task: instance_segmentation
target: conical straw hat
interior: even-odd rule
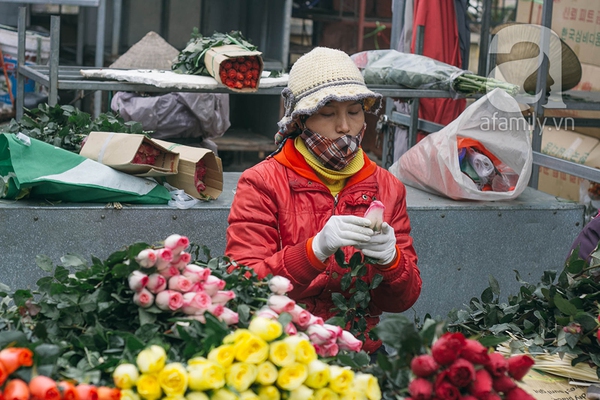
[[[496,64],[505,79],[510,83],[522,85],[525,92],[535,93],[536,89],[537,72],[539,68],[540,41],[543,27],[539,25],[512,23],[507,23],[496,27],[493,31],[497,45],[495,50],[496,54]],[[577,56],[573,51],[554,31],[551,31],[548,56],[549,60],[549,70],[547,80],[546,91],[550,90],[557,77],[561,76],[561,90],[566,91],[576,86],[580,81],[582,74],[581,64]]]
[[[179,51],[167,42],[159,35],[156,32],[150,31],[139,41],[132,46],[112,64],[108,68],[131,69],[144,69],[171,70],[172,61],[178,56]]]

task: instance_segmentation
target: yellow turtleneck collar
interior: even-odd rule
[[[339,171],[333,170],[325,167],[306,146],[303,140],[298,136],[294,141],[294,146],[305,159],[308,164],[315,172],[320,179],[329,189],[334,197],[343,189],[348,178],[359,172],[364,165],[363,151],[361,147],[355,156],[345,168]]]

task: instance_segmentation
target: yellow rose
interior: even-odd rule
[[[187,366],[188,376],[188,385],[191,391],[203,391],[213,389],[219,389],[225,385],[225,370],[221,365],[209,360],[205,360],[201,363],[200,360],[196,359],[195,363]]]
[[[263,317],[258,316],[252,319],[248,328],[251,332],[257,335],[264,340],[268,342],[272,341],[280,337],[283,332],[283,329],[281,325],[278,321]]]
[[[166,363],[166,352],[161,346],[153,345],[146,348],[139,353],[136,359],[136,363],[139,370],[143,373],[154,373],[158,372],[163,369]]]
[[[274,364],[269,361],[265,361],[257,366],[258,370],[258,373],[256,378],[256,382],[262,385],[269,385],[274,384],[276,380],[278,375],[278,371]]]
[[[229,367],[233,362],[235,355],[235,349],[233,345],[229,344],[225,344],[213,349],[209,353],[207,358],[210,360],[218,363],[224,367]]]
[[[260,400],[260,398],[257,394],[250,390],[246,390],[246,391],[241,392],[239,397],[240,397],[241,400]]]
[[[280,400],[281,398],[281,394],[278,388],[274,386],[260,386],[257,391],[259,396],[260,400]]]
[[[251,334],[235,344],[235,359],[239,361],[255,364],[259,364],[267,360],[269,353],[269,346],[267,342],[256,335]]]
[[[304,385],[300,385],[299,387],[295,389],[290,391],[289,395],[288,400],[313,400],[314,398],[314,390],[309,388],[308,387]]]
[[[341,394],[340,400],[368,400],[366,395],[362,392],[358,390],[354,389],[349,389],[349,390],[342,395]]]
[[[308,375],[305,384],[309,387],[316,389],[323,388],[329,383],[330,375],[329,365],[319,360],[312,360],[308,365]]]
[[[136,384],[137,392],[142,399],[149,400],[154,400],[158,399],[162,397],[162,391],[156,374],[149,374],[143,373],[139,378]]]
[[[354,376],[354,372],[348,368],[332,365],[331,364],[330,368],[330,378],[329,387],[336,392],[340,394],[343,394],[348,391],[352,387],[353,383]]]
[[[315,391],[314,396],[314,400],[339,400],[339,395],[335,392],[329,388],[320,388]]]
[[[118,365],[113,373],[113,380],[116,387],[120,389],[131,389],[135,384],[139,377],[139,373],[138,369],[135,365],[128,363]]]
[[[222,343],[225,344],[232,344],[244,339],[249,335],[251,335],[250,331],[246,329],[238,329],[233,332],[229,334],[223,339]]]
[[[187,393],[187,395],[185,397],[186,400],[210,400],[207,394],[203,392],[195,391],[194,391]]]
[[[190,366],[198,364],[204,364],[207,360],[207,358],[206,358],[198,356],[192,358],[187,361],[187,366]]]
[[[231,391],[225,388],[221,388],[213,392],[210,398],[212,400],[239,400],[239,397]]]
[[[304,364],[308,364],[312,361],[317,359],[317,354],[315,349],[311,342],[307,339],[299,336],[293,335],[285,338],[283,342],[289,343],[294,350],[296,361],[300,362]]]
[[[140,396],[130,389],[121,389],[120,394],[120,400],[140,400]]]
[[[179,395],[183,395],[187,389],[188,383],[188,374],[182,363],[169,363],[158,374],[159,383],[162,389],[168,396]]]
[[[295,360],[295,356],[294,349],[289,343],[282,340],[278,340],[270,343],[269,348],[269,360],[274,364],[280,367],[286,366],[292,364]]]
[[[186,397],[182,394],[174,394],[172,395],[168,395],[163,397],[161,400],[186,400]]]
[[[240,362],[236,362],[231,365],[227,370],[225,376],[227,385],[235,389],[236,391],[241,392],[247,390],[255,381],[258,373],[258,369],[256,365],[248,363]]]
[[[285,390],[292,390],[298,388],[306,379],[308,373],[308,369],[306,365],[294,361],[291,365],[283,367],[279,370],[277,381],[277,385],[281,388]]]
[[[362,392],[366,395],[369,400],[381,400],[382,396],[381,390],[378,381],[376,377],[370,374],[362,373],[355,374],[353,386],[356,389]]]

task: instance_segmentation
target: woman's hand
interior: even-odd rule
[[[312,242],[312,248],[315,255],[318,259],[324,262],[327,258],[335,253],[338,248],[345,246],[355,246],[366,244],[372,239],[374,232],[369,226],[371,221],[365,218],[347,215],[335,215],[330,218],[322,229],[314,238]]]
[[[354,247],[361,250],[364,255],[378,261],[378,264],[383,265],[389,264],[395,259],[397,250],[396,249],[396,239],[394,230],[388,223],[384,222],[381,227],[381,233],[373,235],[368,242],[354,245]]]

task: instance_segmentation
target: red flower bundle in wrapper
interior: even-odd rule
[[[203,192],[206,188],[204,181],[205,176],[207,171],[206,166],[203,160],[199,160],[196,165],[195,173],[194,178],[194,184],[196,188],[196,189],[199,193]]]
[[[520,381],[534,364],[534,359],[527,355],[518,355],[505,358],[502,354],[494,352],[488,353],[488,349],[475,340],[467,339],[460,333],[446,333],[433,343],[430,354],[426,354],[415,357],[411,362],[411,370],[415,377],[409,384],[410,399],[419,400],[439,399],[488,400],[497,399],[528,400],[536,399],[518,386],[515,381]]]
[[[220,64],[219,71],[219,76],[222,83],[231,88],[237,89],[250,88],[256,88],[257,86],[258,78],[261,72],[261,65],[257,56],[247,56],[241,57],[232,58]]]
[[[147,143],[142,143],[138,149],[131,163],[137,164],[155,165],[156,159],[161,153],[159,149]]]

